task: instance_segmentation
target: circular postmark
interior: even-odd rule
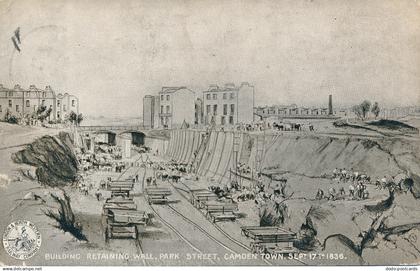
[[[12,257],[16,259],[23,260],[28,259],[34,256],[39,249],[41,245],[42,240],[41,235],[38,229],[32,222],[23,220],[18,220],[8,225],[3,235],[3,245],[6,252]]]

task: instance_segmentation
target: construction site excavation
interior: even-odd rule
[[[398,261],[414,264],[419,258],[420,196],[420,172],[418,122],[416,117],[405,116],[398,121],[401,128],[391,129],[385,126],[345,125],[338,118],[313,120],[309,124],[295,119],[287,124],[270,125],[263,121],[247,126],[221,127],[214,124],[201,128],[183,126],[169,129],[157,129],[129,126],[84,126],[55,130],[56,134],[51,136],[51,129],[20,127],[2,123],[4,130],[17,131],[18,136],[5,142],[0,151],[7,164],[8,173],[3,176],[1,194],[9,199],[8,211],[2,211],[2,222],[9,221],[9,217],[24,216],[39,225],[44,244],[40,252],[27,262],[34,265],[40,264],[75,263],[85,265],[312,265],[369,265],[386,264]]]

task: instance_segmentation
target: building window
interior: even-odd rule
[[[46,92],[42,92],[42,98],[45,98],[46,96]]]
[[[166,107],[166,113],[169,114],[170,112],[170,107],[168,104]]]
[[[42,100],[41,105],[44,106],[45,104],[45,100]]]
[[[206,105],[206,114],[209,115],[210,114],[211,106],[210,105]]]
[[[60,107],[61,101],[59,99],[57,102],[57,106]]]
[[[63,110],[65,113],[66,109],[66,105],[63,105]]]
[[[75,105],[75,100],[72,100],[72,107],[76,106]]]
[[[230,114],[233,115],[235,114],[235,106],[236,105],[232,104],[230,106]]]
[[[166,95],[166,100],[169,101],[170,99],[170,95]]]
[[[9,91],[9,96],[12,97],[13,97],[13,91]]]
[[[213,94],[212,97],[213,95],[213,100],[217,100],[217,94]]]
[[[9,100],[8,105],[9,103],[9,107],[12,107],[12,100]]]
[[[160,100],[163,101],[164,99],[164,95],[160,95]]]
[[[234,99],[235,97],[235,93],[231,92],[233,93],[230,93],[230,99]]]
[[[223,99],[226,100],[227,98],[227,93],[223,93]]]
[[[26,92],[27,96],[30,96],[30,91],[28,91]]]
[[[217,105],[213,105],[213,115],[217,115]]]
[[[60,118],[60,112],[57,112],[57,118]]]
[[[233,116],[229,116],[229,124],[233,124],[232,125],[234,124],[233,120]]]
[[[16,105],[16,112],[19,112],[19,105]]]
[[[164,106],[161,106],[161,111],[160,109],[162,115],[164,112]]]
[[[227,103],[226,105],[225,103],[223,106],[223,115],[227,115],[228,107]]]
[[[221,119],[221,125],[225,125],[226,124],[225,121],[225,116],[222,116]]]
[[[0,112],[2,112],[2,105],[0,105]]]
[[[210,100],[211,99],[211,95],[209,94],[207,94],[206,97],[207,100]]]

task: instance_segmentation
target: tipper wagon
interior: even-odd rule
[[[250,245],[251,251],[254,253],[262,253],[281,254],[285,254],[297,252],[296,248],[293,247],[293,241],[296,240],[296,233],[290,231],[279,227],[272,227],[250,226],[241,227],[241,233],[247,237],[253,240]]]

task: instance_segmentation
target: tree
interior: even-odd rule
[[[375,115],[375,119],[377,118],[380,112],[380,108],[377,102],[375,102],[372,107],[371,110],[371,112]]]
[[[83,116],[82,113],[81,113],[77,115],[77,125],[78,127],[83,120]]]
[[[69,123],[76,124],[77,116],[77,114],[75,112],[71,111],[67,117],[66,119],[69,121],[71,122]]]
[[[367,100],[365,100],[360,104],[361,108],[363,117],[363,119],[365,119],[367,114],[369,111],[371,106],[371,102]]]
[[[72,111],[69,113],[70,114],[66,116],[66,120],[73,124],[78,126],[83,120],[83,116],[80,112],[80,114],[76,114],[76,113]]]

